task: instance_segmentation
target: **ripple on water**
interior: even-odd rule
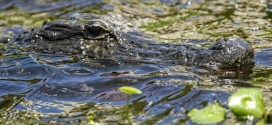
[[[93,1],[87,0],[66,0],[62,1],[56,0],[34,0],[30,1],[20,0],[5,0],[0,5],[0,25],[6,28],[0,28],[0,37],[7,35],[6,38],[12,38],[19,32],[31,27],[39,27],[45,21],[49,21],[56,18],[63,18],[78,12],[95,13],[103,13],[111,11],[127,16],[129,20],[159,41],[190,43],[205,46],[211,44],[207,39],[217,39],[222,37],[235,35],[245,39],[253,44],[255,48],[264,50],[255,53],[255,62],[261,66],[251,71],[230,69],[219,71],[212,71],[200,68],[196,71],[193,67],[177,66],[173,68],[166,64],[140,64],[126,65],[110,60],[98,60],[94,59],[88,60],[75,60],[71,57],[56,55],[41,55],[35,54],[27,56],[0,58],[0,123],[11,124],[33,124],[37,122],[45,124],[88,124],[87,116],[93,112],[96,122],[107,124],[124,124],[126,120],[124,106],[126,102],[126,96],[118,91],[118,87],[126,85],[134,86],[142,90],[144,94],[132,96],[131,101],[131,111],[132,117],[138,124],[192,124],[185,113],[194,108],[201,108],[210,103],[218,102],[222,105],[226,106],[229,91],[233,91],[239,87],[252,86],[261,86],[265,92],[265,100],[269,104],[271,97],[271,84],[272,49],[263,49],[271,44],[271,12],[268,12],[264,0],[245,0],[235,1],[223,0],[217,1],[191,0],[182,1],[174,0],[146,0],[142,2],[127,0],[97,0]],[[0,55],[12,56],[13,52],[7,53],[0,47]],[[0,39],[0,43],[5,43],[4,39]],[[23,27],[16,28],[17,24]]]
[[[263,50],[259,52],[258,51],[255,55],[255,60],[257,64],[261,64],[262,65],[271,67],[272,65],[272,49],[267,49]]]

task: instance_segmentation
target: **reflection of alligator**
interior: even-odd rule
[[[213,45],[208,48],[199,48],[189,45],[160,44],[143,35],[133,28],[134,27],[118,14],[109,14],[105,16],[101,16],[90,14],[75,14],[68,20],[60,20],[49,23],[45,23],[41,29],[36,29],[22,35],[16,41],[11,43],[12,44],[22,45],[23,44],[43,53],[55,53],[80,54],[94,58],[111,59],[121,61],[131,61],[135,60],[156,62],[165,61],[186,65],[208,66],[229,67],[238,67],[242,65],[253,64],[253,50],[249,44],[243,40],[236,38],[224,38],[218,41]]]

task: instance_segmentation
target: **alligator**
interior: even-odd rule
[[[45,22],[41,28],[25,32],[14,41],[9,42],[8,45],[16,45],[23,46],[41,53],[54,54],[71,54],[82,55],[85,57],[97,59],[110,59],[123,62],[143,61],[156,62],[167,62],[175,64],[199,66],[208,67],[213,66],[221,68],[236,67],[245,66],[254,63],[253,59],[254,51],[249,43],[242,39],[234,37],[228,37],[217,40],[214,44],[208,47],[197,47],[193,45],[181,44],[160,43],[147,36],[136,28],[123,17],[121,15],[114,13],[110,13],[106,15],[99,15],[82,13],[84,14],[74,14],[67,19],[61,19],[50,22]]]

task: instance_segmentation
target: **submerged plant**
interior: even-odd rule
[[[94,112],[90,112],[88,116],[89,121],[90,125],[100,125],[94,121]]]
[[[127,117],[128,121],[131,125],[135,125],[135,124],[130,117],[129,112],[129,106],[130,96],[133,94],[142,94],[142,91],[136,88],[128,86],[123,86],[119,88],[119,92],[120,91],[128,95],[127,97],[127,101],[126,106],[127,107],[126,112]]]

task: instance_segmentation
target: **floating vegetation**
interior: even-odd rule
[[[207,106],[202,109],[198,110],[200,109],[192,109],[188,114],[188,115],[193,122],[200,124],[215,124],[223,121],[226,118],[224,118],[226,113],[226,109],[225,109],[219,105],[217,104],[211,104]]]
[[[242,117],[253,116],[257,118],[259,118],[263,116],[264,110],[263,97],[262,93],[258,90],[254,88],[244,88],[240,89],[231,95],[228,100],[229,101],[228,105],[232,112],[236,114],[238,117]]]

